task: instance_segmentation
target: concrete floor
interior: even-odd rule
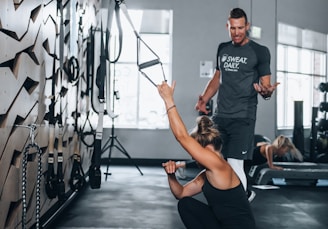
[[[159,167],[140,167],[144,175],[142,176],[136,168],[132,166],[110,166],[109,171],[112,173],[105,182],[105,175],[102,176],[103,180],[100,189],[91,189],[87,186],[49,227],[59,229],[82,229],[99,228],[108,229],[112,228],[133,229],[179,229],[185,228],[182,223],[178,214],[176,205],[177,201],[172,195],[168,187],[166,175],[163,169]],[[315,187],[307,185],[285,185],[282,183],[278,185],[279,189],[269,190],[262,190],[253,188],[257,195],[251,204],[257,223],[257,229],[291,229],[295,228],[300,229],[327,229],[328,221],[327,213],[328,211],[328,181],[322,181],[320,186]],[[106,167],[102,167],[102,172],[106,171]],[[196,198],[203,199],[200,194]]]

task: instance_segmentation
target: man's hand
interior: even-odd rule
[[[255,90],[265,99],[270,98],[272,94],[277,87],[280,83],[278,82],[277,81],[274,85],[264,86],[260,84],[256,83],[253,84]]]
[[[209,111],[206,109],[206,102],[204,101],[202,96],[200,94],[198,101],[195,106],[195,109],[198,111],[202,112],[206,114],[208,114]]]

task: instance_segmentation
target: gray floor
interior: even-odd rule
[[[179,217],[176,206],[177,200],[172,196],[168,187],[166,175],[160,167],[139,167],[144,174],[142,177],[136,167],[130,166],[110,166],[109,171],[112,173],[105,182],[105,175],[103,175],[103,180],[100,189],[93,190],[88,187],[83,191],[79,195],[56,220],[51,226],[51,228],[64,229],[116,228],[129,229],[179,229],[184,227]],[[284,229],[288,228],[307,229],[328,229],[328,188],[327,181],[318,183],[322,185],[317,187],[312,187],[308,185],[289,185],[279,184],[279,189],[269,190],[262,190],[253,188],[257,195],[251,205],[257,222],[257,229]],[[203,199],[201,194],[195,198]],[[102,167],[102,172],[105,172],[106,168]]]

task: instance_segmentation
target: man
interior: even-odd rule
[[[246,13],[240,8],[234,8],[231,11],[226,25],[230,35],[231,41],[220,44],[217,51],[217,63],[216,70],[212,78],[208,83],[204,91],[200,96],[195,108],[201,112],[207,113],[206,108],[207,103],[217,92],[217,106],[213,116],[213,120],[217,125],[222,137],[224,143],[222,153],[239,177],[243,185],[245,190],[247,190],[247,180],[244,168],[244,160],[252,159],[253,145],[257,106],[258,102],[257,97],[258,92],[265,100],[269,99],[279,83],[271,85],[270,81],[271,77],[270,64],[270,53],[267,47],[261,45],[251,40],[247,36],[250,25],[247,19]],[[255,192],[248,192],[250,202],[255,196]]]

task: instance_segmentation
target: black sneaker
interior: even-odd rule
[[[252,190],[248,190],[246,191],[247,195],[248,201],[251,203],[254,199],[256,195],[256,193]]]

